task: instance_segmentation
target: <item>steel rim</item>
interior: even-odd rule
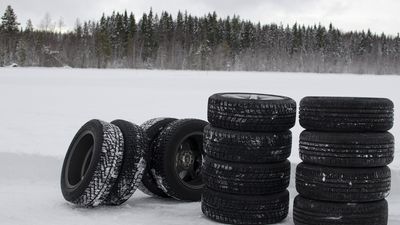
[[[222,97],[232,98],[236,99],[251,100],[282,100],[285,98],[281,96],[270,95],[264,94],[260,94],[242,93],[226,93],[228,94],[223,94]]]
[[[201,167],[203,159],[202,152],[202,147],[203,132],[195,132],[185,136],[179,144],[177,150],[175,160],[175,168],[176,174],[180,181],[187,187],[194,189],[200,189],[204,187],[201,175]]]

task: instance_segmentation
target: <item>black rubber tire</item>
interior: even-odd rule
[[[220,161],[221,160],[216,160],[206,156],[203,161],[202,173],[204,182],[207,187],[217,191],[231,194],[248,195],[265,195],[282,192],[288,188],[290,180],[290,170],[291,166],[289,161],[271,164],[244,164]]]
[[[296,102],[292,99],[287,97],[281,96],[246,93],[220,93],[210,96],[208,103],[208,120],[212,126],[224,129],[254,132],[275,132],[288,130],[295,125],[296,117]],[[242,99],[231,97],[233,95],[249,95],[249,99]],[[255,99],[250,99],[252,95],[258,98],[264,97],[267,98],[279,98],[277,99],[269,99],[265,100]]]
[[[246,196],[226,194],[214,191],[208,188],[205,188],[202,198],[202,210],[203,214],[212,220],[222,223],[239,225],[272,224],[281,222],[287,217],[289,206],[289,192],[287,191],[272,195],[255,196]]]
[[[225,161],[245,163],[272,163],[285,161],[291,155],[292,139],[292,133],[288,131],[280,133],[270,133],[248,132],[233,131],[217,128],[210,126],[206,126],[204,133],[204,150],[207,155],[213,158]]]
[[[320,131],[345,132],[384,132],[389,130],[393,127],[394,117],[394,105],[391,100],[383,98],[364,98],[342,97],[306,97],[301,100],[300,107],[300,125],[306,129]]]
[[[394,158],[394,149],[395,145],[394,136],[388,132],[380,133],[339,133],[321,132],[303,131],[300,136],[300,144],[299,146],[301,159],[306,163],[338,167],[378,167],[390,165]]]
[[[153,162],[154,170],[151,171],[156,180],[159,188],[160,188],[168,195],[174,199],[186,201],[198,201],[201,199],[201,195],[203,188],[203,183],[197,186],[189,187],[183,183],[183,182],[179,177],[176,171],[176,154],[181,141],[189,134],[196,132],[200,134],[201,136],[197,143],[201,152],[203,148],[202,145],[204,127],[208,125],[208,123],[204,121],[196,119],[182,119],[170,123],[160,134],[154,144],[153,152]]]
[[[61,187],[62,193],[65,199],[70,202],[80,206],[93,207],[100,205],[105,201],[117,179],[123,158],[124,144],[123,136],[121,130],[115,125],[98,120],[91,120],[81,127],[73,139],[70,145],[64,160],[61,177]]]
[[[123,135],[124,139],[124,155],[121,168],[116,182],[111,190],[107,199],[104,203],[106,205],[120,205],[127,201],[134,193],[137,189],[140,182],[142,178],[143,173],[146,167],[146,159],[145,161],[148,146],[145,134],[143,130],[138,126],[127,121],[121,120],[115,120],[110,123],[119,127]]]
[[[388,225],[388,204],[386,200],[367,203],[338,203],[318,201],[307,199],[301,196],[297,196],[294,201],[293,217],[295,225],[367,225]]]
[[[391,172],[388,167],[366,168],[348,168],[326,167],[302,163],[298,165],[296,172],[296,188],[299,194],[307,198],[316,200],[327,201],[352,203],[369,202],[385,199],[389,195],[391,184]]]
[[[163,190],[159,188],[157,183],[152,174],[151,169],[153,169],[152,160],[152,150],[154,147],[154,142],[158,137],[161,132],[171,123],[178,119],[172,118],[155,118],[142,123],[141,127],[144,131],[148,139],[147,157],[148,157],[146,161],[147,165],[145,170],[143,174],[141,182],[139,184],[138,188],[144,193],[151,196],[165,198],[170,198]]]

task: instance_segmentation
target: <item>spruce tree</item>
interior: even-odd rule
[[[3,16],[1,18],[2,22],[1,23],[1,30],[2,30],[7,33],[17,33],[19,30],[18,26],[20,25],[17,21],[17,17],[14,11],[10,5],[8,5]]]

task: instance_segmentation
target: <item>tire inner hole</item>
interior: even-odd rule
[[[85,176],[92,160],[93,151],[94,147],[94,137],[90,134],[86,134],[80,139],[76,145],[73,153],[70,159],[67,178],[68,182],[70,186],[74,186],[78,185]]]

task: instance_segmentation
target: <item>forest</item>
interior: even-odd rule
[[[110,15],[103,14],[100,20],[77,22],[73,29],[66,31],[49,26],[34,27],[30,19],[22,26],[13,8],[8,6],[1,18],[0,33],[0,67],[14,64],[23,67],[119,68],[197,70],[263,71],[373,74],[400,74],[400,35],[377,34],[370,31],[342,31],[331,24],[327,27],[317,24],[310,26],[299,24],[287,25],[271,23],[263,24],[241,19],[238,15],[222,18],[215,12],[198,17],[186,12],[178,12],[176,16],[166,12],[158,14],[150,10],[139,17],[127,11],[123,12],[115,12]]]

